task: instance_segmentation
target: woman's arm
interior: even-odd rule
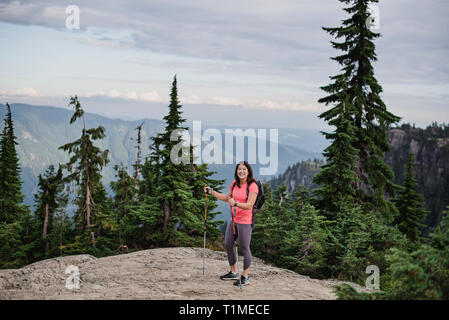
[[[218,199],[222,201],[227,202],[228,200],[231,196],[231,192],[230,190],[228,194],[223,194],[218,192],[214,190],[212,191],[212,195],[216,197]]]
[[[254,205],[257,197],[257,193],[251,192],[250,192],[246,203],[239,203],[238,202],[237,207],[245,210],[251,209]],[[232,198],[228,200],[228,203],[232,206],[234,206],[235,202],[236,201]]]
[[[223,194],[216,191],[212,189],[212,191],[211,195],[212,195],[218,199],[222,201],[227,202],[228,200],[231,196],[231,191],[228,192],[228,194]],[[206,193],[208,191],[206,190],[208,186],[204,186],[205,190]]]

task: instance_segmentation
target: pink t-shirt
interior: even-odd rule
[[[233,213],[236,208],[235,219],[235,223],[246,224],[252,224],[252,208],[245,210],[237,207],[233,207],[232,209]],[[246,190],[247,186],[247,182],[240,187],[240,189],[236,183],[233,190],[232,197],[236,202],[241,203],[247,203],[247,199],[249,195],[247,196]],[[254,182],[249,185],[249,192],[258,193],[258,189],[257,184]],[[232,186],[236,180],[233,180],[230,187],[230,191],[232,190]],[[231,219],[232,222],[232,216]]]

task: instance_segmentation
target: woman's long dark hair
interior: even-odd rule
[[[234,177],[236,182],[236,184],[240,189],[240,179],[237,174],[237,171],[240,164],[241,164],[245,165],[248,170],[248,175],[247,180],[248,186],[252,183],[254,179],[253,176],[253,171],[250,165],[247,161],[242,161],[238,163],[235,169]]]

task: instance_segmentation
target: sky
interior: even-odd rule
[[[326,94],[319,87],[330,83],[329,76],[339,73],[339,65],[329,58],[340,54],[329,43],[334,39],[320,27],[337,27],[348,16],[338,0],[244,0],[210,1],[205,0],[107,1],[16,0],[0,2],[0,103],[26,103],[67,108],[70,96],[77,94],[85,111],[127,120],[146,118],[161,119],[167,112],[171,83],[176,73],[178,81],[178,90],[185,118],[189,121],[200,120],[210,125],[217,124],[280,128],[323,129],[327,125],[317,116],[329,108],[316,102]],[[374,64],[375,76],[383,88],[382,98],[390,112],[401,117],[401,122],[415,123],[418,127],[425,127],[433,121],[449,123],[449,0],[381,0],[378,4],[378,30],[382,37],[375,40],[377,60]],[[75,22],[66,8],[75,4],[79,9],[79,29],[67,28],[66,21]]]

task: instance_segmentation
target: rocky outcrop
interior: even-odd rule
[[[405,178],[407,161],[409,152],[413,152],[415,161],[415,172],[418,185],[418,192],[424,196],[426,209],[430,211],[425,223],[428,227],[426,234],[438,225],[441,220],[443,210],[449,203],[449,135],[432,133],[432,126],[425,130],[403,125],[403,128],[390,129],[386,135],[391,146],[391,151],[386,154],[385,161],[393,168],[395,175],[395,183],[403,185]]]
[[[270,181],[272,188],[275,188],[280,185],[285,181],[287,185],[287,191],[292,194],[297,188],[300,185],[310,190],[315,188],[318,186],[313,183],[313,178],[316,173],[320,170],[320,166],[325,162],[314,159],[316,160],[303,161],[299,162],[292,166],[289,166],[287,170],[276,178]]]
[[[283,269],[264,264],[262,260],[254,258],[251,268],[250,278],[251,284],[240,289],[230,281],[221,281],[218,276],[229,271],[225,252],[206,250],[205,259],[206,270],[204,276],[202,271],[203,259],[203,248],[159,248],[139,251],[127,254],[98,258],[87,255],[80,255],[63,257],[40,261],[19,269],[0,270],[0,300],[11,299],[207,299],[257,300],[264,299],[334,299],[333,286],[344,282],[333,280],[317,280]],[[67,278],[72,274],[65,273],[72,264],[79,272],[79,289],[69,289],[66,285]],[[351,284],[359,290],[368,291],[367,289]]]

